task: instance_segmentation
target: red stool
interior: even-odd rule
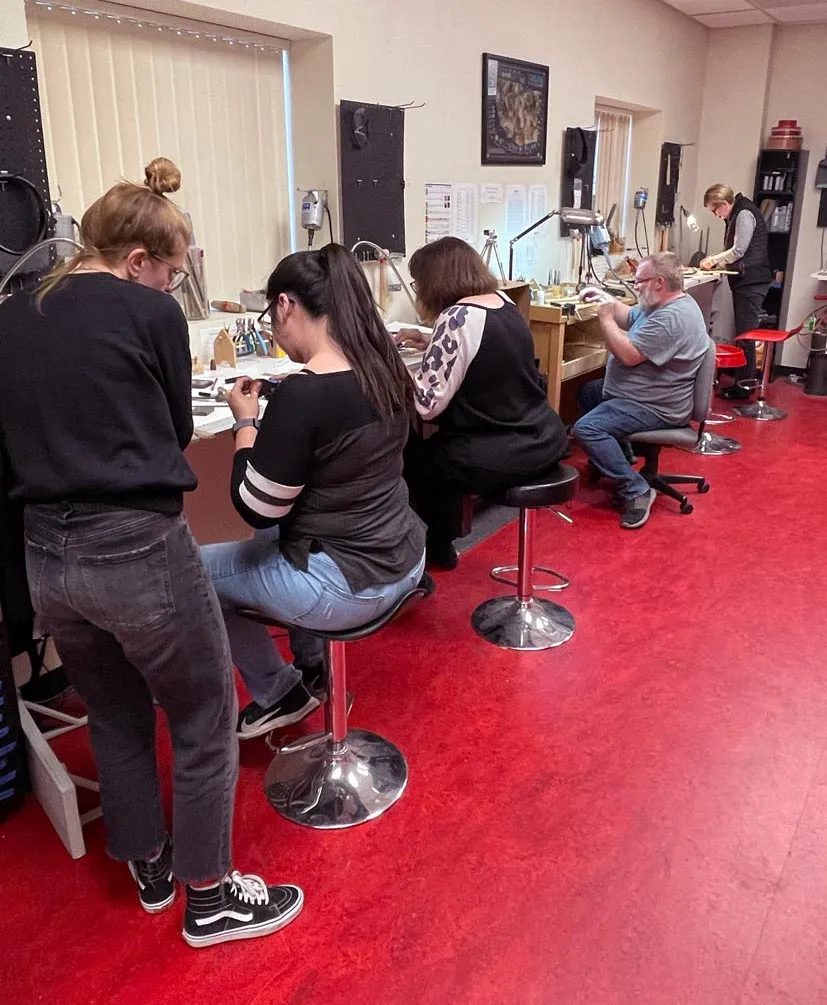
[[[741,443],[733,438],[714,434],[704,429],[701,433],[697,443],[690,451],[709,456],[720,456],[734,453],[741,449]],[[743,366],[746,360],[743,350],[739,347],[727,344],[715,344],[715,364],[716,370]],[[710,410],[704,425],[714,425],[735,420],[735,415],[712,411],[710,399]]]
[[[746,357],[742,348],[733,344],[725,343],[716,343],[716,370],[737,369],[746,365]],[[736,416],[730,413],[710,411],[707,421],[707,425],[714,425],[734,421]]]
[[[801,329],[801,325],[789,331],[783,330],[757,329],[736,336],[736,341],[751,341],[756,343],[763,342],[765,346],[763,373],[758,390],[758,396],[757,401],[735,407],[735,411],[742,416],[762,421],[774,421],[783,419],[787,417],[787,412],[779,408],[766,404],[766,391],[770,378],[772,369],[774,345],[783,341],[798,333]]]

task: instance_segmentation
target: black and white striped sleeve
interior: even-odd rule
[[[288,515],[299,497],[308,479],[312,462],[313,424],[297,382],[304,383],[301,376],[285,379],[270,399],[254,447],[235,452],[231,485],[231,496],[236,509],[247,523],[258,529],[274,526]]]

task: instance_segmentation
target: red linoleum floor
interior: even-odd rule
[[[305,887],[306,907],[297,923],[270,938],[195,952],[180,940],[180,903],[159,918],[142,914],[127,870],[104,857],[99,822],[87,830],[89,854],[72,863],[34,800],[1,828],[0,999],[11,1003],[329,1005],[808,1005],[827,1001],[827,629],[823,609],[827,588],[827,404],[778,381],[770,396],[791,409],[788,422],[760,425],[744,419],[719,430],[744,441],[741,454],[717,459],[666,451],[664,469],[706,473],[713,487],[686,517],[668,500],[657,501],[649,524],[639,532],[621,532],[604,492],[586,485],[571,508],[573,527],[544,512],[538,519],[538,557],[572,577],[573,587],[558,596],[578,618],[575,638],[562,648],[531,655],[498,650],[474,636],[468,621],[475,604],[499,591],[486,570],[517,549],[514,524],[465,555],[457,572],[438,576],[438,594],[383,634],[351,647],[352,724],[379,731],[402,746],[410,763],[410,784],[401,801],[379,820],[343,833],[317,833],[284,822],[269,809],[260,785],[269,754],[261,741],[244,745],[236,814],[238,866]]]

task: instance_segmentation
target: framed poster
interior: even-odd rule
[[[481,161],[483,165],[543,165],[546,161],[549,74],[549,67],[483,52],[482,69],[482,140]]]

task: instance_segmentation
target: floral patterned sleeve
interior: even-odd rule
[[[426,420],[434,419],[446,409],[462,382],[480,347],[486,320],[486,311],[482,308],[466,304],[458,304],[449,308],[440,315],[435,325],[433,334],[418,371],[414,374],[416,405],[419,415]]]

